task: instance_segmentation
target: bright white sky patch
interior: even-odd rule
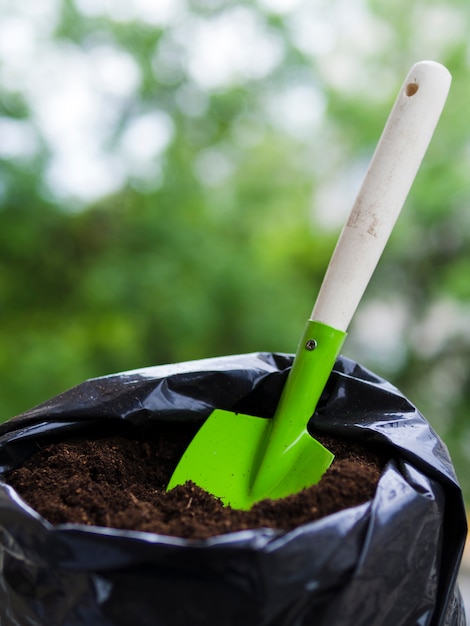
[[[295,45],[303,52],[312,56],[323,55],[328,54],[335,45],[337,36],[335,32],[334,25],[326,17],[311,10],[303,8],[287,18],[290,35]]]
[[[81,13],[87,16],[105,16],[115,21],[122,22],[137,20],[159,26],[167,25],[179,15],[182,9],[183,4],[181,0],[74,0],[74,4]]]
[[[452,3],[442,3],[430,4],[425,11],[420,10],[419,6],[415,7],[412,22],[414,22],[414,30],[418,36],[411,41],[416,44],[416,53],[420,58],[426,58],[439,59],[444,58],[449,47],[454,45],[456,40],[468,40],[468,12],[467,15],[467,19],[462,19],[463,13],[458,8],[451,6]],[[468,11],[468,3],[465,8]]]
[[[130,54],[111,45],[100,45],[83,50],[71,44],[65,43],[52,45],[37,38],[31,22],[14,17],[13,33],[18,35],[18,48],[13,64],[5,64],[10,71],[0,75],[5,86],[13,91],[18,90],[23,93],[31,109],[32,123],[36,123],[51,152],[51,158],[45,173],[45,180],[52,192],[62,199],[69,197],[82,202],[90,202],[116,190],[124,183],[126,176],[124,165],[108,153],[107,144],[113,136],[123,108],[140,85],[140,70]],[[11,121],[9,126],[3,128],[7,144],[4,148],[11,156],[33,150],[31,134],[27,135],[25,127]],[[0,54],[12,54],[10,35],[2,39],[0,26]]]
[[[298,139],[303,140],[309,143],[314,139],[313,135],[313,131],[315,127],[323,118],[326,105],[325,99],[321,91],[316,89],[312,86],[300,84],[288,88],[270,95],[265,104],[271,118],[276,126],[281,128]]]
[[[302,0],[258,0],[259,4],[268,11],[282,15],[287,14],[291,12],[298,7],[298,5],[302,3]]]
[[[101,45],[93,48],[89,51],[87,61],[93,69],[93,74],[92,78],[94,85],[94,89],[112,97],[121,98],[131,97],[135,92],[139,86],[141,78],[139,67],[132,57],[126,52],[110,45]]]
[[[118,189],[124,179],[122,169],[104,150],[104,145],[113,132],[119,116],[119,100],[99,90],[93,65],[83,53],[72,46],[65,46],[61,49],[51,48],[38,58],[37,67],[28,87],[29,98],[33,115],[52,151],[52,158],[46,174],[46,180],[52,189],[61,197],[71,196],[82,201],[91,201]],[[120,58],[117,53],[115,63]]]
[[[251,79],[259,79],[267,75],[281,62],[283,55],[283,45],[281,39],[265,25],[259,16],[252,10],[242,7],[236,7],[210,19],[193,19],[186,27],[185,38],[187,42],[187,63],[189,76],[203,88],[210,89],[222,88],[241,83]]]
[[[352,3],[348,0],[330,0],[330,2],[303,2],[296,11],[286,17],[290,35],[294,44],[303,52],[315,58],[317,70],[326,84],[330,85],[339,91],[356,94],[367,93],[367,98],[382,101],[390,97],[390,91],[396,82],[396,77],[387,71],[385,64],[372,62],[381,54],[392,46],[396,35],[386,22],[375,17],[361,0]]]
[[[0,117],[0,157],[6,159],[28,159],[36,154],[38,147],[38,140],[36,132],[30,123],[26,121]]]
[[[353,350],[358,359],[370,364],[370,366],[377,364],[391,372],[399,366],[405,356],[406,344],[403,338],[409,322],[409,314],[406,305],[403,301],[397,299],[388,301],[372,300],[361,304],[358,309],[353,320],[350,335],[350,341],[354,346]]]
[[[161,111],[154,111],[142,115],[131,121],[126,128],[121,138],[121,152],[131,161],[145,161],[152,160],[161,155],[171,141],[173,134],[173,124],[171,118],[165,113]]]
[[[89,150],[87,151],[73,151],[56,154],[53,158],[46,172],[46,181],[49,187],[59,199],[63,198],[83,202],[92,202],[98,198],[116,191],[124,183],[126,173],[119,162],[111,156]]]
[[[411,336],[411,341],[416,352],[426,359],[435,358],[453,338],[460,337],[468,337],[468,329],[470,326],[470,307],[455,300],[446,299],[435,302],[431,305],[426,314],[413,329]]]

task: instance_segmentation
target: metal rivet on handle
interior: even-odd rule
[[[307,350],[312,351],[317,347],[317,341],[313,339],[311,339],[306,342],[305,347]]]

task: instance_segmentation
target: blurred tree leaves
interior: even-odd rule
[[[152,19],[139,19],[126,4],[114,15],[110,3],[63,0],[42,44],[45,57],[84,58],[95,88],[103,86],[101,125],[105,125],[101,148],[117,174],[113,192],[92,201],[55,188],[48,173],[56,150],[42,123],[30,84],[9,78],[7,62],[0,71],[0,129],[34,137],[35,150],[9,151],[0,140],[0,419],[5,419],[89,377],[160,363],[257,350],[294,351],[302,326],[311,309],[343,219],[351,205],[403,77],[413,62],[429,57],[446,64],[454,76],[451,96],[401,218],[350,330],[345,352],[396,383],[419,407],[449,445],[468,499],[470,492],[464,469],[470,457],[468,361],[470,349],[468,172],[469,168],[467,7],[464,0],[407,3],[283,2],[180,2],[159,15],[157,5],[136,3],[152,12]],[[240,46],[226,47],[221,32],[230,40],[230,24],[239,25]],[[145,136],[157,124],[166,138]],[[60,92],[60,76],[54,73],[50,88]],[[14,119],[29,124],[28,128],[8,126]],[[0,54],[8,39],[0,28]],[[77,138],[67,149],[81,151]],[[16,12],[13,2],[5,13]],[[249,47],[259,38],[259,49]]]

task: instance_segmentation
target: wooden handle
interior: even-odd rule
[[[411,187],[443,109],[451,83],[451,75],[445,67],[432,61],[424,61],[414,65],[408,74],[395,102],[349,217],[342,231],[328,268],[310,319],[325,323],[339,330],[346,331],[378,262]]]

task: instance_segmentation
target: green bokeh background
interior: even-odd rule
[[[468,503],[470,499],[470,400],[469,377],[470,335],[470,161],[468,4],[465,0],[413,2],[264,0],[257,2],[198,0],[167,2],[47,1],[31,5],[4,0],[0,2],[0,415],[2,421],[88,378],[139,367],[257,350],[293,352],[318,290],[332,250],[401,83],[413,62],[428,58],[444,63],[454,76],[448,103],[404,210],[351,327],[344,353],[394,383],[415,403],[447,443]],[[100,158],[108,168],[101,177]]]

